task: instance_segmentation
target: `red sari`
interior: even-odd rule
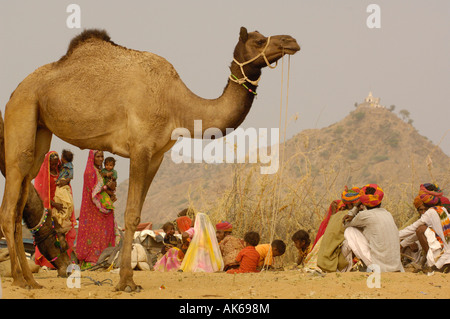
[[[77,257],[80,262],[91,263],[96,263],[100,255],[104,249],[110,246],[115,246],[114,210],[108,209],[109,204],[105,202],[102,196],[103,179],[94,164],[95,151],[90,150],[88,159],[84,175],[84,181],[82,198],[82,202],[80,210],[78,235],[76,249]]]
[[[54,175],[50,173],[50,154],[58,154],[54,151],[49,151],[46,155],[42,165],[39,172],[34,181],[34,186],[43,202],[44,207],[50,210],[52,209],[51,202],[54,198],[56,187],[56,181],[58,177],[58,174]],[[72,212],[71,220],[72,224],[71,230],[65,235],[66,241],[69,247],[67,251],[68,255],[70,256],[73,250],[75,240],[76,236],[76,232],[74,227],[76,224],[76,220],[74,212]],[[37,246],[35,248],[35,263],[40,266],[46,266],[52,269],[56,268],[40,253],[40,252]]]

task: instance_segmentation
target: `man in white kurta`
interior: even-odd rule
[[[425,232],[425,236],[427,239],[429,248],[426,256],[427,258],[427,265],[430,267],[434,266],[440,270],[445,264],[450,264],[450,243],[446,241],[438,212],[432,207],[427,210],[417,221],[399,232],[399,237],[402,241],[402,246],[406,246],[417,240],[416,230],[422,225],[426,225],[428,228]],[[436,238],[436,235],[443,239],[441,244]],[[447,210],[443,207],[440,208],[448,214]],[[435,231],[433,232],[430,228],[431,228]]]
[[[345,224],[349,246],[352,247],[352,243],[356,243],[356,247],[351,250],[360,254],[360,257],[369,268],[371,263],[379,266],[381,272],[389,272],[404,271],[401,262],[399,238],[399,231],[390,212],[380,207],[360,211],[351,221]],[[365,239],[365,241],[353,240],[350,238],[362,238],[356,234],[359,230]]]

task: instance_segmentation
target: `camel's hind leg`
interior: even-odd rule
[[[127,204],[125,215],[125,232],[121,255],[120,279],[119,283],[116,287],[116,290],[134,291],[138,291],[142,288],[133,282],[133,271],[131,268],[131,250],[135,231],[140,221],[141,210],[148,190],[153,179],[163,159],[163,154],[156,156],[151,156],[149,152],[141,150],[137,156],[130,157],[130,180]],[[141,169],[146,166],[148,171]]]
[[[22,175],[17,172],[14,168],[7,167],[5,190],[1,209],[0,220],[0,224],[8,245],[10,256],[11,268],[11,272],[13,279],[13,284],[22,287],[27,287],[23,274],[22,269],[17,262],[23,259],[18,257],[24,251],[22,239],[17,237],[21,234],[21,223],[17,221],[21,219],[22,212],[27,198],[28,187],[26,187],[26,181]]]
[[[33,277],[25,256],[22,238],[21,225],[22,213],[27,199],[30,182],[32,178],[32,169],[36,166],[35,161],[35,149],[38,144],[41,151],[46,143],[36,142],[36,137],[41,134],[36,134],[37,126],[37,105],[13,98],[8,104],[5,115],[5,147],[6,179],[4,196],[1,207],[0,220],[0,224],[7,241],[11,260],[11,270],[13,278],[13,285],[17,285],[22,287],[26,287],[27,283],[33,287],[40,287],[35,281]]]

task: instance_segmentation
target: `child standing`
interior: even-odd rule
[[[118,172],[114,169],[116,161],[113,157],[107,157],[104,161],[104,167],[101,171],[101,174],[103,178],[104,182],[103,190],[108,194],[114,203],[117,199],[115,194],[116,186],[116,181],[118,177],[117,173]]]
[[[230,274],[239,273],[246,273],[257,272],[257,267],[259,262],[260,256],[258,252],[256,251],[255,246],[257,246],[259,242],[260,238],[259,234],[255,232],[247,232],[244,236],[245,247],[239,253],[236,258],[236,262],[240,263],[239,268],[235,269],[230,269],[226,272]]]
[[[70,186],[70,182],[73,178],[73,153],[68,150],[63,150],[61,156],[61,167],[60,172],[56,181],[56,186],[54,198],[53,202],[57,203],[62,204],[63,209],[59,210],[55,208],[52,209],[52,215],[62,227],[64,233],[68,232],[72,227],[71,216],[74,208],[73,203],[73,198],[72,191]]]

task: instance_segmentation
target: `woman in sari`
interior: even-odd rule
[[[80,207],[79,228],[76,249],[77,256],[83,269],[89,267],[97,262],[100,255],[104,249],[111,246],[115,246],[115,235],[114,212],[113,206],[110,196],[103,191],[103,179],[100,173],[102,166],[104,156],[102,151],[98,151],[90,150],[88,159],[84,175],[84,180],[81,209]]]
[[[63,205],[59,203],[55,203],[54,199],[56,188],[56,181],[59,175],[60,160],[57,152],[53,151],[49,151],[46,155],[39,172],[34,181],[34,186],[43,202],[45,208],[51,212],[53,208],[59,211],[63,210]],[[76,224],[75,213],[72,211],[70,220],[72,224],[71,229],[64,235],[69,248],[67,251],[68,255],[71,256],[76,236],[76,232],[74,227]],[[54,269],[54,267],[40,252],[36,245],[35,252],[35,262],[37,265],[44,266]]]
[[[224,266],[222,255],[217,240],[214,227],[211,223],[209,217],[205,214],[199,212],[196,216],[195,220],[193,236],[182,262],[180,269],[185,272],[211,272],[222,271]],[[189,234],[189,230],[185,233]]]

